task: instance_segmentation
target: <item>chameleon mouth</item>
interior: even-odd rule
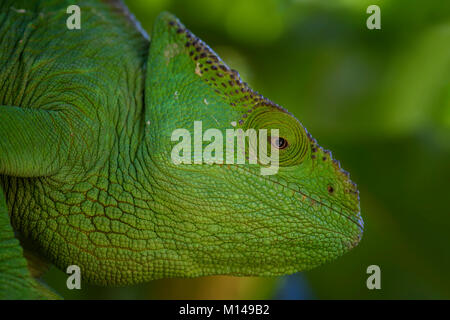
[[[312,205],[319,205],[328,210],[345,218],[357,226],[359,230],[359,232],[355,240],[355,245],[361,240],[364,227],[364,223],[361,216],[360,211],[349,207],[344,204],[340,211],[330,205],[326,204],[318,198],[314,198],[306,193],[302,192],[299,185],[292,183],[288,183],[280,179],[274,179],[273,176],[265,176],[264,179],[272,184],[278,191],[282,192],[286,195],[291,197],[297,195],[300,201],[310,201]],[[244,167],[240,166],[234,166],[241,170],[253,176],[261,177],[250,170]],[[343,208],[344,208],[353,213],[354,217],[349,215],[342,212]],[[360,192],[356,191],[356,195],[359,203],[359,193]],[[230,164],[226,166],[230,168]]]
[[[331,206],[325,203],[320,200],[315,199],[310,196],[307,195],[299,190],[296,190],[292,187],[290,187],[286,184],[280,183],[279,181],[275,181],[270,178],[268,178],[272,183],[281,185],[284,188],[286,188],[299,195],[304,199],[306,199],[310,200],[312,204],[318,204],[323,207],[328,209],[333,212],[342,216],[350,221],[355,224],[356,224],[360,231],[363,232],[363,222],[359,209],[358,211],[354,211],[355,214],[358,218],[357,220],[353,218],[349,215],[345,214],[341,211],[339,211]],[[353,211],[352,209],[344,205],[342,206],[344,207],[350,211]]]

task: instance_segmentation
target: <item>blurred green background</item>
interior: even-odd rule
[[[311,271],[281,278],[249,278],[215,277],[161,280],[133,287],[119,288],[103,288],[84,285],[81,291],[70,291],[65,288],[66,274],[53,268],[44,279],[66,298],[198,299],[249,299],[264,298],[291,299],[380,299],[450,298],[450,23],[450,1],[298,0],[130,0],[126,3],[148,33],[156,16],[162,9],[175,13],[185,25],[208,44],[257,91],[293,112],[324,148],[330,149],[359,187],[365,231],[360,245],[341,258]],[[381,267],[381,290],[368,290],[366,286],[366,268],[373,263]],[[377,3],[381,9],[381,30],[366,29],[367,6]]]

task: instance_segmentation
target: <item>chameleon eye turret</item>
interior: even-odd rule
[[[256,108],[249,116],[242,126],[244,130],[250,129],[267,129],[269,133],[271,129],[278,129],[279,136],[274,139],[270,138],[271,143],[275,145],[280,151],[279,156],[279,166],[292,166],[301,163],[308,154],[309,144],[308,138],[305,130],[298,120],[285,110],[280,107],[266,106],[256,107]]]

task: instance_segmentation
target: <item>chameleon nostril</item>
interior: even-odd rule
[[[334,190],[333,186],[329,185],[327,187],[328,192],[331,194],[335,191]]]

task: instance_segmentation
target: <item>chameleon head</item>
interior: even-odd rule
[[[341,255],[358,244],[362,236],[363,224],[360,214],[358,191],[338,162],[332,158],[331,153],[321,148],[297,119],[286,110],[255,92],[206,45],[188,30],[173,16],[163,13],[158,19],[154,27],[147,68],[146,103],[148,110],[146,117],[146,147],[154,164],[151,176],[161,182],[154,187],[155,197],[169,209],[170,215],[160,215],[156,225],[170,226],[176,236],[165,243],[166,247],[176,240],[178,244],[173,246],[174,260],[172,268],[174,274],[188,276],[215,274],[254,275],[279,275],[310,269]],[[250,141],[251,130],[272,149],[265,156],[277,155],[275,172],[262,173],[271,166],[257,157],[256,163],[250,163],[250,158],[260,150],[253,142],[244,145],[244,163],[237,161],[239,146],[233,149],[231,158],[227,158],[229,137],[227,130],[241,129]],[[161,88],[162,93],[155,94],[154,87]],[[258,136],[264,129],[267,136]],[[180,157],[174,162],[174,152]]]
[[[328,152],[319,147],[300,122],[284,109],[250,89],[209,47],[191,33],[172,15],[164,13],[157,18],[153,31],[146,64],[142,53],[147,53],[148,41],[134,30],[131,34],[111,30],[121,30],[117,8],[110,12],[112,24],[104,24],[106,15],[97,14],[97,7],[84,13],[96,28],[83,27],[83,32],[69,32],[70,38],[55,37],[67,12],[49,15],[49,21],[36,18],[44,26],[31,33],[26,45],[40,43],[37,39],[47,32],[51,46],[38,47],[46,52],[35,57],[35,46],[19,55],[31,71],[23,101],[35,101],[36,105],[29,106],[1,105],[0,137],[0,194],[4,190],[13,228],[61,269],[74,265],[80,266],[83,280],[102,285],[125,285],[159,278],[215,275],[281,275],[309,269],[340,256],[358,243],[363,230],[357,188]],[[258,134],[258,142],[229,150],[227,132],[240,129],[250,135],[251,130]],[[66,45],[70,39],[79,48],[78,41],[89,44],[103,32],[108,35],[98,45],[103,50],[90,54]],[[188,154],[188,161],[174,161],[173,150]],[[70,82],[85,89],[78,96],[66,86]],[[142,112],[143,70],[145,70],[145,112]],[[114,41],[121,41],[117,51],[109,47]],[[69,55],[74,63],[64,64]],[[57,55],[46,48],[58,48]],[[266,142],[266,148],[260,148],[259,142]],[[15,95],[6,99],[13,103]],[[110,1],[97,4],[110,5]]]

